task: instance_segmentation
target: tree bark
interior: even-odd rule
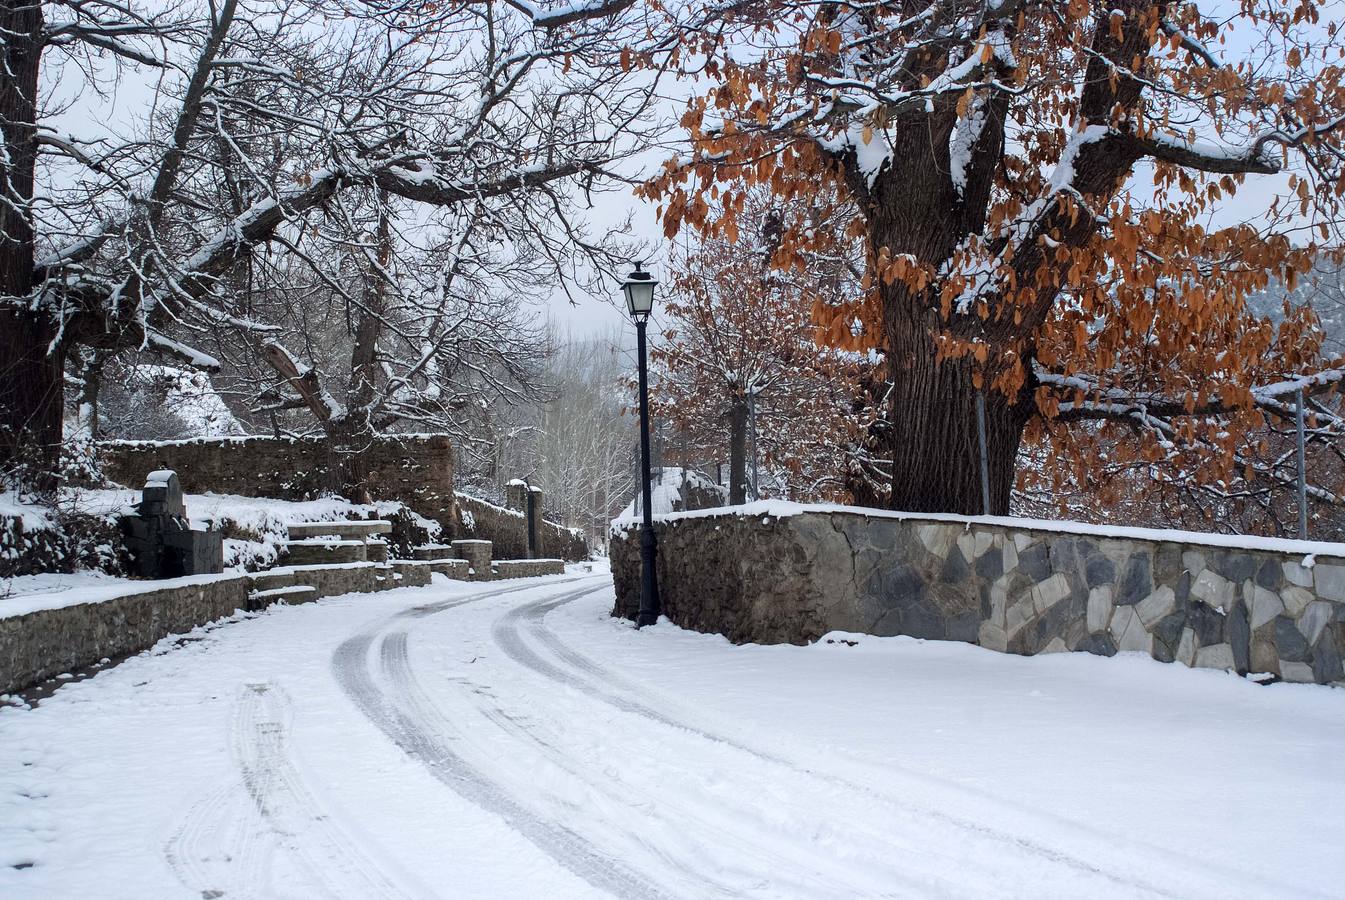
[[[746,503],[746,456],[748,417],[748,408],[745,400],[739,400],[731,407],[729,416],[730,424],[729,442],[730,446],[730,480],[729,501],[731,505],[740,505]]]
[[[973,382],[972,366],[966,359],[935,362],[931,351],[894,370],[890,444],[893,476],[890,507],[911,512],[934,512],[983,515],[980,468],[980,452],[976,408],[978,391]],[[1032,404],[1028,397],[1010,399],[997,390],[985,390],[986,437],[991,515],[1008,515],[1015,474],[1015,462],[1024,427],[1031,415]]]
[[[58,468],[62,434],[64,349],[56,323],[47,311],[30,305],[34,285],[35,247],[30,207],[34,188],[36,148],[36,112],[42,24],[41,4],[30,0],[0,0],[0,123],[5,155],[0,160],[0,291],[0,473],[12,472],[32,490],[53,491],[59,483]]]
[[[83,352],[79,361],[80,382],[78,397],[78,422],[80,433],[89,440],[97,440],[100,432],[99,402],[102,384],[103,371],[108,352],[100,349],[89,348]]]

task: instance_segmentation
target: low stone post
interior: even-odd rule
[[[467,561],[469,569],[468,580],[477,581],[492,580],[492,542],[488,540],[467,539],[451,541],[451,545],[457,557]]]

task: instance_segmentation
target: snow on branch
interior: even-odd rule
[[[554,29],[584,21],[613,16],[634,5],[634,0],[577,0],[548,9],[527,0],[505,0],[508,5],[522,12],[530,18],[535,26],[544,29]]]
[[[145,343],[154,350],[164,353],[182,361],[194,368],[211,372],[219,371],[222,367],[219,361],[211,356],[179,342],[173,340],[153,330],[145,330]]]
[[[1305,126],[1294,130],[1270,129],[1259,133],[1247,145],[1237,146],[1217,141],[1178,136],[1173,134],[1157,134],[1146,137],[1133,136],[1129,139],[1139,151],[1156,159],[1207,172],[1230,174],[1244,173],[1275,174],[1281,170],[1280,162],[1272,158],[1268,152],[1273,144],[1289,147],[1302,146],[1345,125],[1345,116],[1340,116],[1315,126]]]
[[[324,388],[316,371],[311,366],[303,365],[284,347],[276,341],[270,339],[262,347],[263,354],[268,363],[277,371],[298,394],[321,422],[338,421],[345,418],[347,409]]]

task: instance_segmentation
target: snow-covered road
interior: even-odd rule
[[[1108,660],[1076,654],[1021,659],[958,644],[858,637],[805,647],[744,647],[663,625],[640,632],[610,618],[611,584],[605,572],[490,586],[450,583],[283,608],[207,630],[64,688],[32,710],[0,709],[0,897],[634,897],[1345,897],[1345,691],[1296,684],[1263,688],[1224,673],[1185,669],[1130,655]]]

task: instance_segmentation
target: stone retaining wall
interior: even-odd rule
[[[219,493],[292,500],[310,499],[326,492],[340,493],[340,461],[326,440],[251,436],[157,442],[110,441],[99,444],[99,457],[106,477],[129,487],[139,487],[151,470],[171,469],[177,472],[184,490],[191,493]],[[455,527],[452,447],[447,437],[440,435],[399,435],[380,437],[359,452],[360,469],[370,494],[379,500],[399,500],[417,513],[450,529]]]
[[[220,493],[293,500],[309,499],[327,492],[339,492],[339,462],[325,440],[253,436],[157,442],[110,441],[99,444],[99,455],[106,477],[133,488],[141,485],[149,472],[159,469],[176,470],[184,490],[190,493]],[[453,453],[447,437],[441,435],[398,435],[379,438],[359,453],[366,486],[375,499],[400,501],[417,514],[441,523],[444,540],[466,538],[492,540],[497,558],[524,558],[528,555],[526,515],[471,497],[455,494],[453,486]],[[590,550],[581,533],[545,520],[539,526],[542,553],[573,561],[587,559]]]
[[[558,559],[516,559],[494,561],[493,568],[494,577],[501,579],[531,577],[564,574],[565,561]]]
[[[0,618],[0,693],[12,693],[56,675],[92,665],[104,658],[116,658],[143,651],[168,635],[185,633],[202,624],[231,615],[247,607],[248,577],[242,575],[175,579],[153,589],[99,602],[40,610],[23,615]]]
[[[465,494],[457,494],[457,500],[461,516],[460,537],[490,540],[494,547],[494,555],[498,558],[523,559],[527,557],[527,522],[525,513],[499,506]],[[549,556],[569,561],[587,560],[589,553],[587,543],[582,534],[553,522],[543,520],[539,525],[540,552]]]
[[[1016,654],[1079,650],[1106,655],[1129,649],[1183,664],[1273,674],[1289,681],[1327,683],[1345,681],[1345,545],[1224,540],[1212,535],[1208,544],[1180,534],[1139,529],[1103,531],[1059,522],[1060,531],[1008,519],[916,518],[803,506],[780,518],[764,503],[759,514],[673,516],[659,523],[658,575],[664,614],[683,627],[723,634],[735,642],[806,643],[832,630],[965,641]],[[634,619],[639,593],[638,531],[615,534],[611,546],[618,614]]]

